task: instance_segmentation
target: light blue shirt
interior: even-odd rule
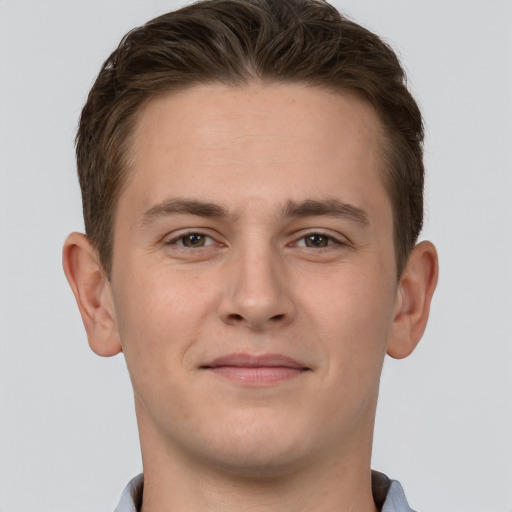
[[[381,507],[381,512],[414,512],[408,505],[404,492],[399,482],[391,480],[381,473],[373,471],[372,474],[372,488],[376,504]],[[142,500],[143,482],[143,475],[140,474],[129,482],[124,490],[120,500],[114,512],[140,512]]]

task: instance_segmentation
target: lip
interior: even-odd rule
[[[310,368],[291,358],[280,354],[275,354],[253,355],[241,353],[235,353],[222,356],[203,366],[201,368],[226,379],[248,385],[263,385],[276,383],[298,377],[311,370]]]

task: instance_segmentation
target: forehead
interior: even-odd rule
[[[132,136],[132,152],[127,191],[120,198],[132,204],[141,203],[141,208],[163,200],[168,196],[184,195],[209,200],[215,195],[216,202],[230,201],[234,205],[243,206],[244,202],[281,194],[281,199],[301,201],[319,196],[345,194],[350,190],[353,202],[363,203],[370,187],[382,189],[382,174],[380,170],[382,131],[378,117],[372,106],[352,93],[335,93],[319,88],[296,84],[276,85],[253,84],[243,87],[230,87],[218,84],[196,86],[178,93],[167,94],[151,100],[140,110]]]
[[[283,140],[305,137],[321,147],[330,145],[335,137],[338,144],[343,142],[338,135],[343,136],[348,132],[361,138],[370,139],[374,142],[381,138],[383,132],[380,121],[374,109],[368,102],[352,91],[333,92],[325,88],[296,84],[266,84],[252,83],[241,87],[228,86],[221,84],[197,85],[180,92],[163,94],[151,99],[144,104],[137,116],[133,135],[136,151],[149,141],[152,129],[156,124],[166,125],[168,133],[183,140],[190,139],[187,135],[192,135],[201,146],[235,142],[232,137],[237,135],[239,143],[243,142],[243,137],[266,133],[269,138],[274,136]],[[340,133],[341,124],[345,133]]]

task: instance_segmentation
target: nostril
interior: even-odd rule
[[[228,318],[230,321],[238,323],[245,320],[244,316],[240,314],[233,313],[228,316]],[[270,321],[274,322],[278,322],[282,320],[285,316],[284,314],[278,314],[269,318]]]

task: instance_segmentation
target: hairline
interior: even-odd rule
[[[108,232],[108,259],[105,263],[104,271],[110,280],[112,270],[114,250],[115,227],[120,198],[129,184],[134,171],[134,156],[135,140],[140,119],[148,105],[159,99],[190,90],[205,85],[222,85],[233,90],[243,90],[253,86],[268,87],[276,86],[299,85],[316,90],[320,90],[336,95],[356,98],[363,102],[373,110],[377,122],[375,128],[376,139],[380,141],[375,153],[378,157],[377,173],[383,174],[382,181],[392,210],[392,234],[398,280],[400,277],[409,253],[401,254],[400,241],[398,234],[398,213],[393,195],[393,187],[391,180],[393,155],[395,150],[392,138],[389,133],[390,127],[386,126],[381,114],[372,102],[362,93],[354,87],[342,86],[337,87],[333,84],[327,83],[316,83],[312,80],[302,79],[281,79],[256,77],[249,65],[245,74],[238,77],[227,78],[193,79],[178,86],[164,86],[159,90],[149,92],[142,96],[134,111],[126,120],[123,130],[126,134],[120,144],[123,149],[122,156],[116,164],[119,170],[120,182],[112,199]]]

